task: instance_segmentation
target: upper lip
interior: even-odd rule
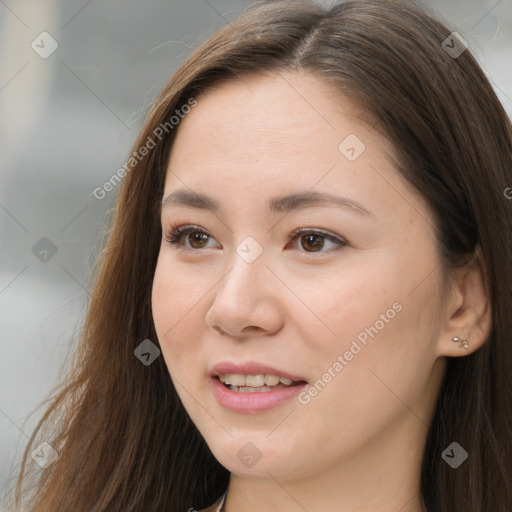
[[[261,374],[265,375],[275,375],[281,377],[286,377],[294,381],[306,381],[306,379],[300,376],[294,375],[286,371],[274,368],[265,364],[252,361],[241,363],[226,362],[216,363],[211,369],[210,374],[211,377],[216,377],[220,375],[232,374],[255,375]]]

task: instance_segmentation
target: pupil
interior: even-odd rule
[[[321,249],[323,246],[323,242],[322,238],[324,238],[320,235],[311,234],[309,235],[305,235],[303,238],[307,241],[307,245],[315,246],[313,248],[314,251]],[[305,246],[304,243],[303,246]]]
[[[197,242],[200,246],[201,242],[206,242],[207,235],[203,233],[193,233],[191,245],[194,246],[196,245],[193,245]],[[189,240],[190,242],[190,237]],[[202,241],[201,239],[202,237]]]

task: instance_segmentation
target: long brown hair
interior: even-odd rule
[[[158,143],[124,176],[107,242],[94,275],[92,297],[70,373],[59,388],[28,443],[17,481],[14,506],[22,504],[33,512],[162,512],[204,508],[214,502],[226,488],[230,473],[216,461],[185,411],[172,384],[162,356],[146,367],[134,355],[134,350],[146,338],[158,345],[151,312],[151,288],[162,236],[159,215],[169,153],[177,128],[168,123],[177,110],[214,84],[253,73],[304,70],[356,97],[394,146],[397,168],[427,200],[437,224],[439,248],[447,270],[460,264],[480,245],[485,259],[493,318],[492,333],[482,348],[464,358],[450,358],[428,434],[422,466],[421,490],[428,512],[510,512],[512,508],[512,314],[512,203],[503,191],[512,186],[512,131],[510,122],[484,74],[467,48],[455,57],[442,44],[453,31],[431,14],[409,2],[351,1],[325,8],[308,1],[269,2],[253,7],[201,45],[173,75],[153,105],[133,149],[136,154],[151,139]],[[49,468],[41,470],[28,456],[41,441],[47,441],[60,455]],[[470,454],[466,462],[454,471],[441,457],[442,451],[455,440]],[[167,123],[166,137],[156,140],[155,130]]]

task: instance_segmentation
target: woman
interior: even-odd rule
[[[174,74],[156,101],[140,133],[121,188],[112,229],[101,263],[74,368],[32,437],[26,456],[44,440],[57,455],[41,475],[29,510],[120,511],[312,511],[503,512],[512,510],[511,386],[512,204],[505,194],[512,182],[512,130],[507,116],[461,36],[412,3],[369,1],[349,1],[326,9],[309,2],[272,2],[255,7],[202,44]],[[20,504],[26,468],[20,470],[16,505]]]

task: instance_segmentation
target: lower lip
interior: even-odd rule
[[[278,388],[263,392],[235,392],[226,387],[215,377],[212,378],[213,391],[220,404],[230,410],[247,413],[265,411],[273,408],[289,400],[298,394],[308,384],[304,383],[297,385],[284,388]]]

